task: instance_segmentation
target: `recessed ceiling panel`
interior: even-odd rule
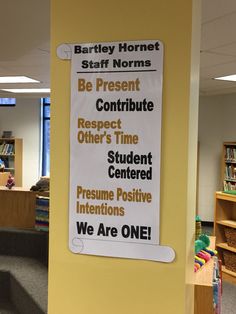
[[[212,21],[213,22],[207,23],[202,25],[201,51],[202,50],[204,51],[208,50],[213,49],[227,45],[231,43],[235,42],[236,17],[236,12],[235,12],[231,14]]]
[[[236,56],[232,56],[222,55],[218,53],[210,52],[201,52],[200,57],[200,64],[201,68],[208,67],[210,67],[214,65],[222,64],[231,62],[235,60],[236,63]]]
[[[1,13],[2,11],[0,22],[0,40],[1,44],[0,55],[0,60],[16,60],[21,56],[25,55],[31,50],[38,47],[46,41],[47,43],[49,39],[50,19],[50,0],[11,0],[9,1],[1,1]]]
[[[215,66],[209,67],[201,68],[200,73],[200,77],[201,79],[210,78],[234,74],[236,73],[236,62],[229,62],[231,63],[222,64],[224,63]]]
[[[235,11],[236,13],[236,1],[234,0],[202,0],[202,23],[204,23],[223,16],[230,14]]]
[[[236,41],[233,43],[231,43],[227,45],[222,46],[218,48],[215,48],[213,51],[213,52],[228,56],[235,56],[236,58]]]

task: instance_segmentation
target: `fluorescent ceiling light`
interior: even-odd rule
[[[25,76],[9,76],[1,77],[0,75],[0,83],[39,83],[39,81],[33,79]]]
[[[236,74],[227,76],[219,77],[213,79],[219,80],[232,81],[236,81]]]
[[[30,88],[28,89],[2,89],[0,90],[14,93],[50,93],[50,88]]]

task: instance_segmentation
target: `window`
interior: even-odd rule
[[[49,176],[50,174],[50,98],[48,97],[42,99],[42,175],[45,176]]]
[[[0,106],[15,106],[16,104],[16,98],[0,98]]]

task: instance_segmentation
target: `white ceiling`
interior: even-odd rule
[[[1,13],[0,26],[0,40],[1,44],[0,55],[0,76],[13,75],[25,75],[31,77],[40,81],[40,84],[0,84],[0,88],[35,87],[42,87],[46,88],[50,87],[50,0],[0,0]],[[208,95],[230,93],[236,92],[236,83],[212,80],[213,77],[227,75],[236,73],[236,0],[202,0],[202,29],[201,52],[200,83],[200,95]],[[0,91],[0,96],[9,97],[9,93]]]
[[[40,81],[38,84],[0,84],[0,88],[46,88],[50,87],[50,0],[0,0],[1,15],[0,24],[0,76],[15,75],[25,75]],[[0,97],[7,97],[14,97],[12,93],[2,92],[0,90]],[[39,97],[39,94],[33,96]]]
[[[236,0],[202,0],[202,30],[200,64],[200,94],[204,95],[221,94],[236,92],[236,82],[219,81],[211,79],[214,77],[225,76],[225,75],[236,74]]]

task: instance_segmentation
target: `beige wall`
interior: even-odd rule
[[[177,0],[119,1],[103,0],[99,1],[63,0],[51,0],[52,21],[51,36],[52,43],[51,48],[52,61],[51,68],[52,77],[51,86],[51,199],[50,232],[49,283],[49,314],[144,314],[191,314],[193,306],[193,289],[190,283],[193,270],[195,180],[197,113],[192,106],[197,106],[197,84],[195,79],[195,90],[190,88],[191,67],[192,1],[186,0]],[[161,244],[173,247],[176,252],[176,260],[170,264],[146,261],[78,255],[72,254],[68,248],[68,206],[69,176],[69,114],[70,92],[70,62],[61,60],[56,57],[56,47],[63,43],[74,43],[131,40],[144,40],[146,39],[160,39],[164,44],[164,71],[161,170],[161,205],[160,238]],[[197,34],[194,47],[198,55],[199,49],[199,20],[196,20]],[[198,66],[196,66],[193,77],[198,78]],[[199,8],[194,8],[195,15],[199,12]]]
[[[198,213],[203,221],[214,221],[215,195],[215,191],[222,189],[222,180],[221,175],[223,142],[236,141],[236,123],[235,125],[236,108],[235,104],[236,98],[236,94],[227,94],[229,95],[200,96],[199,111],[199,169],[198,192]]]

